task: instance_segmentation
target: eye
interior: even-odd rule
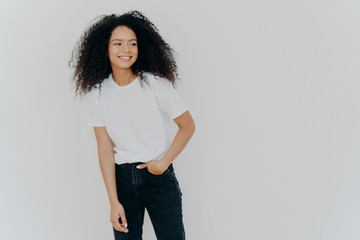
[[[122,43],[115,43],[115,45],[120,45]]]
[[[133,46],[134,46],[138,45],[135,43],[130,44]]]

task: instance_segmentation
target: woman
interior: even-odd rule
[[[130,11],[120,16],[114,14],[102,17],[86,30],[73,52],[72,65],[75,69],[73,78],[76,84],[76,93],[87,93],[89,102],[89,113],[88,124],[94,127],[100,166],[110,202],[110,220],[112,224],[115,239],[128,239],[135,240],[142,239],[142,229],[145,207],[148,212],[158,240],[168,240],[186,239],[182,217],[182,194],[174,172],[173,161],[185,147],[195,131],[195,124],[187,108],[180,97],[174,89],[174,84],[178,76],[172,48],[163,40],[154,24],[138,11]],[[170,137],[170,129],[171,119],[180,127],[172,143]]]

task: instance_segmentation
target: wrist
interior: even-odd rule
[[[162,157],[159,161],[158,159],[159,168],[164,171],[168,168],[171,163],[172,162],[170,162],[163,158]]]
[[[118,205],[119,204],[121,203],[116,199],[111,200],[109,202],[111,207],[114,206]]]

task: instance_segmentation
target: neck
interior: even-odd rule
[[[114,69],[113,67],[112,72],[112,76],[116,83],[117,83],[122,86],[122,85],[126,85],[133,81],[136,77],[136,76],[132,71],[130,68],[124,69],[118,69],[120,68]]]

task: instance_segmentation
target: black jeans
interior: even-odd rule
[[[115,240],[142,240],[142,230],[144,215],[144,209],[146,208],[153,226],[156,236],[158,240],[185,240],[185,232],[182,217],[182,194],[174,172],[173,163],[162,175],[155,175],[149,172],[147,168],[141,169],[136,168],[141,162],[135,163],[115,164],[117,191],[119,202],[123,205],[128,226],[129,233],[118,232],[113,226]]]

